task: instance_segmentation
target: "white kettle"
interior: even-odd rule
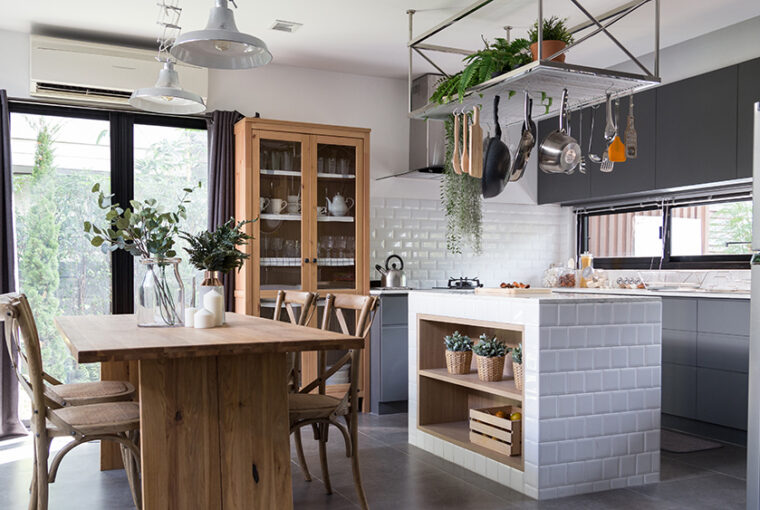
[[[354,200],[350,197],[346,199],[338,192],[331,200],[327,197],[325,198],[329,214],[333,216],[345,216],[348,212],[354,205]]]

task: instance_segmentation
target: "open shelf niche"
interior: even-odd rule
[[[523,457],[505,455],[473,443],[469,439],[469,409],[510,405],[522,407],[523,392],[517,389],[511,376],[497,382],[483,382],[478,379],[474,356],[470,374],[464,375],[449,374],[446,369],[444,337],[458,331],[476,341],[481,334],[497,337],[511,347],[516,346],[523,341],[524,329],[522,325],[516,325],[429,315],[417,315],[418,351],[418,429],[432,435],[519,470],[523,470]]]

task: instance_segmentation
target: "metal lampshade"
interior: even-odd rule
[[[159,113],[176,114],[193,114],[205,112],[206,107],[201,96],[184,90],[180,87],[178,74],[174,69],[174,63],[170,61],[165,61],[159,74],[159,78],[154,87],[144,88],[135,90],[129,100],[130,105],[142,110]]]
[[[182,34],[177,38],[170,51],[173,56],[179,60],[190,64],[208,68],[225,69],[245,69],[266,65],[272,60],[272,56],[264,42],[259,38],[239,32],[234,21],[233,11],[229,9],[227,0],[215,0],[216,5],[210,10],[209,20],[205,29]]]

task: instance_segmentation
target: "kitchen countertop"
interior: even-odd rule
[[[590,294],[603,295],[638,296],[667,297],[675,297],[721,299],[751,299],[750,293],[730,292],[688,291],[654,291],[643,289],[611,289],[589,288],[558,288],[552,290],[556,293]]]
[[[581,303],[586,302],[593,303],[616,302],[628,302],[653,301],[659,296],[655,293],[635,295],[622,295],[614,293],[604,293],[570,292],[566,291],[541,294],[509,295],[500,296],[488,295],[475,295],[474,290],[444,289],[429,289],[425,290],[414,290],[409,292],[414,295],[429,294],[441,295],[442,294],[454,294],[481,299],[498,300],[516,300],[537,302],[544,303]]]
[[[370,291],[370,295],[378,296],[385,295],[405,295],[414,289],[392,288],[371,288]]]

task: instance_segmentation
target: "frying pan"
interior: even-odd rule
[[[535,145],[537,133],[536,125],[531,118],[532,106],[532,100],[529,96],[528,91],[525,92],[524,121],[521,136],[510,174],[510,181],[514,182],[519,180],[523,175],[531,152]]]
[[[483,159],[482,194],[484,198],[491,198],[500,194],[503,190],[509,180],[511,159],[508,147],[501,139],[502,133],[498,118],[498,109],[500,96],[496,95],[494,99],[494,112],[495,136],[489,137]]]

